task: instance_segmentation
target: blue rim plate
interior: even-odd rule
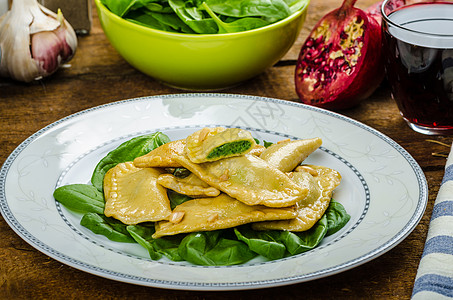
[[[387,136],[357,121],[326,110],[282,100],[252,96],[225,94],[176,94],[130,99],[92,108],[69,116],[47,126],[29,137],[12,152],[0,170],[0,209],[5,220],[20,237],[41,252],[63,263],[83,271],[114,280],[152,287],[187,290],[229,290],[252,289],[292,284],[324,277],[350,269],[374,259],[393,248],[411,233],[422,217],[427,203],[428,191],[426,179],[420,167],[407,151]],[[146,133],[162,131],[172,139],[182,138],[205,126],[240,127],[251,131],[257,139],[276,142],[283,139],[321,137],[324,144],[308,158],[307,162],[334,168],[342,174],[342,182],[333,195],[335,200],[341,202],[352,218],[341,231],[324,239],[319,247],[299,255],[275,261],[268,261],[258,258],[240,266],[207,267],[169,261],[164,259],[153,261],[148,258],[146,251],[138,245],[116,243],[94,234],[79,225],[80,215],[65,210],[51,195],[57,186],[72,183],[88,183],[96,163],[108,152],[127,139]]]

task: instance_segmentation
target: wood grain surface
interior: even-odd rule
[[[440,136],[430,137],[414,132],[404,123],[390,95],[388,84],[384,81],[372,96],[357,107],[339,112],[366,124],[389,136],[407,150],[422,167],[429,185],[429,202],[422,220],[412,233],[401,243],[385,254],[361,266],[326,278],[293,285],[258,290],[223,292],[180,291],[151,288],[113,281],[80,271],[54,260],[36,250],[15,234],[0,216],[0,299],[202,299],[316,299],[410,299],[413,283],[423,248],[433,204],[442,179],[445,158],[431,155],[435,152],[446,152],[448,148],[426,141],[431,138],[451,145],[452,136]],[[137,71],[127,64],[111,46],[102,31],[94,8],[93,27],[89,36],[79,36],[79,45],[75,56],[68,67],[60,70],[52,76],[41,81],[26,84],[0,78],[0,164],[4,163],[10,153],[25,139],[40,129],[66,116],[88,108],[119,100],[145,96],[188,92],[168,87]],[[296,43],[281,61],[261,75],[238,86],[221,92],[271,97],[298,102],[293,80],[296,59],[301,46],[312,27],[327,12],[340,5],[340,0],[312,0],[306,22]],[[359,0],[357,6],[363,8],[373,4],[375,0]]]

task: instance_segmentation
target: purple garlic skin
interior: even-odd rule
[[[31,40],[31,55],[33,59],[37,61],[44,72],[51,74],[57,70],[62,63],[69,61],[72,57],[74,53],[71,47],[66,41],[64,34],[64,30],[60,27],[53,31],[43,31],[32,35]]]

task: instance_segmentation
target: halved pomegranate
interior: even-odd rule
[[[330,109],[343,109],[357,105],[360,101],[370,96],[384,79],[384,72],[381,54],[381,29],[377,21],[362,10],[354,7],[356,0],[345,0],[341,7],[330,12],[319,21],[311,32],[301,49],[296,67],[295,78],[296,92],[303,103]]]

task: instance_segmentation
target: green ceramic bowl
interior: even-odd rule
[[[278,61],[288,51],[295,41],[305,20],[309,1],[306,6],[287,18],[273,24],[261,28],[237,33],[221,34],[182,34],[166,32],[145,27],[125,20],[110,12],[99,0],[95,0],[99,18],[103,29],[111,44],[127,62],[140,71],[168,85],[183,89],[198,90],[212,90],[230,87],[258,75]]]

